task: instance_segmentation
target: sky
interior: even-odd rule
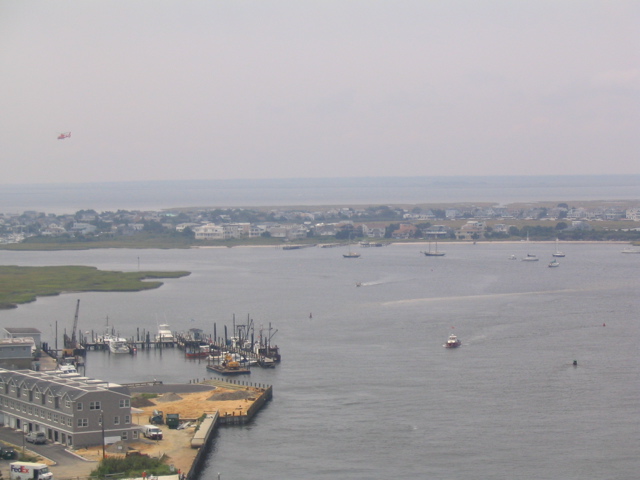
[[[125,0],[0,0],[0,185],[157,180],[366,177],[390,176],[640,174],[640,1],[538,0],[501,1],[265,0]],[[70,139],[57,140],[59,133],[71,131]]]

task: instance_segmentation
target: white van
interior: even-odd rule
[[[10,465],[10,480],[53,480],[53,476],[46,464],[26,462],[12,462]]]
[[[162,440],[163,436],[163,433],[161,429],[154,425],[144,425],[142,428],[142,432],[145,437],[150,439],[157,440]]]

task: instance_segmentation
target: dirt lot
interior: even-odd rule
[[[181,420],[194,420],[206,413],[214,413],[218,410],[220,415],[245,413],[255,398],[259,396],[261,390],[251,387],[240,387],[227,388],[219,386],[213,387],[209,391],[190,393],[179,393],[169,392],[148,400],[148,405],[139,407],[143,413],[133,413],[133,419],[137,424],[144,425],[148,423],[148,419],[154,410],[162,410],[165,415],[169,413],[178,413]],[[138,441],[127,443],[128,448],[156,457],[167,455],[167,464],[173,464],[175,468],[183,472],[188,472],[198,449],[190,448],[190,441],[195,430],[195,426],[188,427],[180,430],[167,428],[165,424],[159,427],[163,430],[163,440],[155,441],[141,437]],[[99,461],[102,457],[102,447],[93,447],[89,449],[79,449],[74,452],[88,460]],[[106,447],[106,455],[117,455],[125,452],[116,445]]]

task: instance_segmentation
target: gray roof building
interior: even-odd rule
[[[126,386],[89,378],[78,375],[56,375],[51,373],[28,370],[13,371],[0,369],[0,424],[26,432],[43,431],[49,440],[77,448],[112,443],[122,440],[138,439],[138,426],[132,423],[130,393]]]

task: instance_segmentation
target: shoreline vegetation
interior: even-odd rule
[[[101,271],[95,267],[83,266],[56,266],[34,267],[10,265],[12,266],[0,266],[0,310],[16,308],[20,304],[33,302],[39,297],[56,295],[73,292],[134,292],[158,288],[164,283],[156,279],[171,278],[178,278],[190,275],[188,271],[139,271],[135,272]]]

